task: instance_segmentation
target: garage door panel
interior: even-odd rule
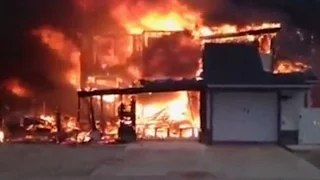
[[[277,140],[277,98],[276,93],[233,93],[229,92],[225,93],[214,94],[213,109],[213,140],[218,141],[258,141],[269,142]]]

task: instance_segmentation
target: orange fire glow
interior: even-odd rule
[[[5,85],[5,88],[13,94],[20,97],[26,97],[30,95],[32,93],[25,87],[24,87],[19,79],[11,79],[6,81],[4,87]]]
[[[62,60],[67,61],[67,63],[71,64],[71,65],[70,69],[66,72],[65,77],[68,82],[72,85],[76,87],[80,87],[80,50],[79,52],[77,45],[76,47],[70,39],[69,39],[62,33],[49,26],[44,26],[33,31],[32,34],[40,38],[41,38],[42,43],[46,44],[50,48],[56,52],[61,58]]]
[[[197,24],[201,22],[201,13],[197,12],[191,10],[187,7],[181,4],[178,1],[174,0],[172,1],[167,1],[155,7],[151,7],[147,2],[141,1],[134,5],[130,5],[130,10],[129,7],[128,1],[124,1],[123,3],[119,3],[117,7],[114,8],[112,15],[127,29],[129,33],[136,34],[140,34],[146,30],[153,30],[176,31],[181,31],[187,29],[194,29]]]
[[[238,26],[229,24],[225,24],[217,26],[212,27],[204,25],[201,12],[199,12],[190,8],[176,0],[166,1],[158,5],[151,6],[148,2],[144,1],[140,1],[134,5],[130,4],[129,6],[128,1],[123,1],[122,3],[118,3],[117,7],[114,7],[112,13],[113,17],[119,21],[127,29],[128,33],[135,34],[141,34],[145,31],[181,31],[188,30],[192,32],[195,36],[209,36],[219,34],[227,34],[245,31],[254,30],[258,30],[262,29],[280,27],[280,23],[263,23],[258,25],[254,24],[243,26]]]
[[[312,68],[308,65],[298,61],[280,60],[279,60],[276,65],[274,69],[274,73],[277,74],[283,74],[299,72],[304,72]]]
[[[3,132],[0,128],[0,143],[4,143],[5,137],[4,130]]]

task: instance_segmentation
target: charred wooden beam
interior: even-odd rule
[[[62,128],[61,115],[59,107],[58,107],[56,111],[56,125],[58,133],[61,133],[62,132]]]
[[[207,40],[214,39],[220,39],[225,38],[238,37],[250,35],[254,35],[254,36],[266,34],[271,34],[279,32],[281,29],[281,27],[277,27],[275,28],[271,28],[255,30],[246,31],[234,33],[220,34],[209,36],[203,36],[202,39],[209,39]]]
[[[31,125],[37,125],[46,124],[46,121],[40,118],[36,117],[24,117],[22,123],[23,127],[27,127]]]
[[[131,115],[132,126],[135,128],[136,126],[136,98],[134,97],[133,96],[130,103],[131,111],[130,109]]]
[[[78,96],[78,100],[77,111],[77,122],[81,121],[80,120],[81,112],[81,100]]]
[[[100,120],[100,127],[102,132],[104,132],[104,131],[106,127],[106,123],[104,117],[104,104],[103,95],[101,95],[100,98],[100,117],[101,115]]]
[[[56,122],[57,134],[56,138],[56,142],[59,143],[63,141],[67,138],[66,133],[63,131],[62,126],[62,122],[60,109],[61,108],[57,107],[56,114],[56,119],[55,117]]]
[[[96,131],[97,129],[95,121],[94,110],[93,103],[93,99],[94,98],[90,97],[90,101],[89,105],[90,111],[89,110],[90,118],[90,122],[92,130],[92,131]]]

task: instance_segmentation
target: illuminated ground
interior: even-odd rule
[[[309,163],[280,148],[272,146],[224,146],[206,147],[195,142],[146,142],[129,145],[105,146],[96,145],[76,147],[48,145],[0,145],[0,179],[39,180],[80,180],[95,179],[99,180],[112,179],[173,179],[177,180],[182,179],[273,179],[281,178],[286,179],[318,179],[320,176],[320,171]]]

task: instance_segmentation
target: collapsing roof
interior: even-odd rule
[[[182,80],[178,80],[180,81],[172,80],[158,80],[146,82],[144,85],[135,87],[123,88],[104,89],[91,91],[79,91],[78,94],[79,97],[85,97],[101,95],[120,94],[137,94],[153,92],[157,93],[161,92],[165,92],[186,91],[197,91],[202,89],[205,87],[202,83],[201,81],[197,81],[196,79],[186,79]]]
[[[205,48],[203,54],[203,72],[202,77],[206,84],[221,85],[300,85],[298,84],[305,85],[310,84],[311,81],[316,81],[317,79],[311,71],[283,74],[273,74],[272,72],[268,72],[264,70],[258,48],[253,44],[227,43],[210,43],[205,45]]]
[[[99,95],[118,94],[135,94],[153,92],[167,92],[187,90],[191,91],[194,90],[200,90],[212,85],[220,88],[238,86],[240,85],[246,88],[258,88],[262,86],[266,86],[269,88],[288,88],[292,87],[297,88],[308,88],[310,84],[314,83],[317,79],[311,71],[298,73],[284,74],[274,74],[271,72],[264,71],[258,48],[253,44],[227,43],[209,43],[205,45],[203,53],[203,69],[202,76],[203,80],[190,79],[178,80],[167,80],[145,81],[140,86],[127,88],[120,88],[97,90],[86,92],[88,91],[82,91],[78,92],[78,97],[86,97]]]

